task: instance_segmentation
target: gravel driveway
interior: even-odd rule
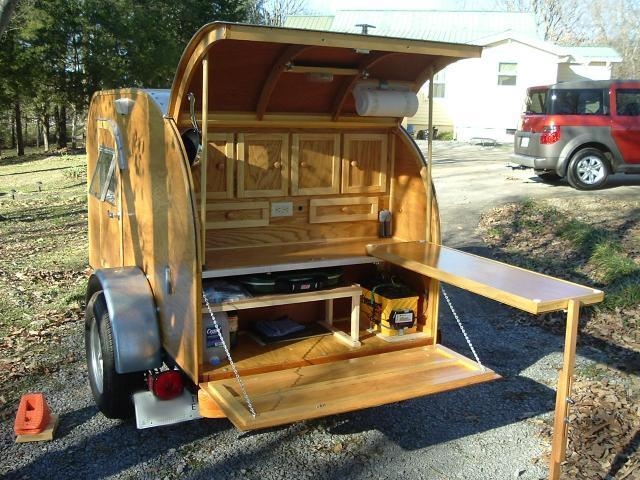
[[[63,367],[40,384],[60,422],[54,441],[14,444],[13,420],[3,422],[0,429],[0,477],[14,479],[27,478],[120,479],[141,478],[228,479],[480,479],[541,479],[547,477],[546,444],[537,435],[542,422],[549,421],[553,413],[557,370],[561,365],[562,338],[534,327],[518,326],[508,321],[511,309],[449,286],[448,290],[483,363],[503,375],[504,380],[400,403],[264,431],[240,433],[226,420],[202,420],[148,430],[137,430],[134,424],[104,419],[92,402],[84,360]],[[506,168],[509,146],[493,148],[436,141],[433,170],[442,217],[443,243],[463,249],[482,250],[475,229],[480,213],[491,206],[524,197],[553,196],[568,199],[584,195],[637,196],[637,178],[612,178],[613,188],[587,194],[570,189],[566,184],[548,185],[532,180],[533,172]],[[441,306],[441,324],[446,345],[470,356],[469,350],[445,304]],[[84,352],[81,325],[67,340],[69,351]],[[577,368],[597,360],[595,353],[580,351]]]

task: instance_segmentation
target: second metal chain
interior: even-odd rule
[[[475,359],[478,364],[482,369],[483,373],[486,371],[486,367],[482,364],[472,343],[449,297],[447,293],[442,285],[439,286],[447,303],[465,339],[468,344]]]

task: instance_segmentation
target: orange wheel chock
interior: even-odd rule
[[[25,435],[38,434],[44,431],[51,420],[51,413],[43,393],[29,393],[22,396],[16,416],[14,427],[14,431],[16,435]]]

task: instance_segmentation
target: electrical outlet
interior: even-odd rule
[[[293,215],[293,202],[271,202],[271,217],[285,217]]]

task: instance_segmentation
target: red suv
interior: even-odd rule
[[[603,81],[589,81],[567,82],[548,86],[532,87],[527,90],[525,110],[515,136],[513,162],[533,169],[542,180],[554,180],[565,177],[572,187],[583,190],[595,189],[604,185],[610,173],[640,173],[640,80],[607,80]]]

